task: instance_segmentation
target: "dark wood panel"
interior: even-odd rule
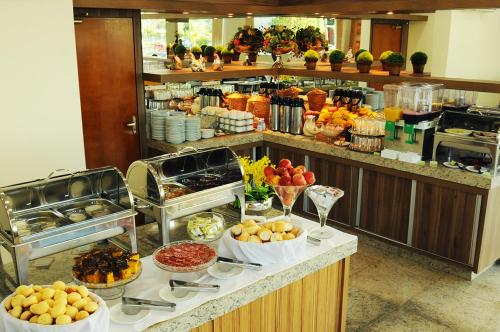
[[[131,162],[140,158],[139,136],[133,134],[126,124],[132,121],[133,117],[138,117],[138,101],[137,94],[133,22],[131,18],[85,18],[82,23],[75,26],[79,80],[82,117],[86,162],[88,168],[92,168],[109,165],[117,166],[122,172],[126,172]]]
[[[344,196],[336,202],[329,215],[329,219],[346,224],[351,224],[352,219],[354,216],[352,213],[355,200],[355,188],[352,187],[352,168],[350,165],[332,162],[322,158],[310,157],[309,162],[309,169],[315,173],[317,184],[338,187],[344,191]],[[316,208],[310,199],[307,211],[313,214],[317,214]]]
[[[471,249],[476,200],[477,195],[437,185],[418,183],[416,193],[415,213],[412,242],[412,246],[464,263],[469,263]]]
[[[360,222],[359,227],[366,230],[374,233],[403,243],[407,243],[411,192],[411,180],[368,170],[363,170],[361,201],[360,204]]]

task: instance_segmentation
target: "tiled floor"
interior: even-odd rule
[[[347,331],[427,331],[500,331],[500,265],[494,266],[470,282],[431,266],[425,262],[421,262],[375,246],[373,240],[365,241],[361,236],[357,253],[352,257],[351,266],[349,304],[347,316]]]

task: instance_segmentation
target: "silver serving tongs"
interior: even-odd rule
[[[171,279],[169,282],[172,294],[176,297],[181,298],[185,297],[191,291],[219,292],[220,286],[215,284],[204,284],[192,282]]]
[[[141,310],[148,309],[163,311],[171,311],[169,312],[175,311],[176,305],[175,303],[168,302],[134,298],[128,297],[122,297],[122,307],[121,305],[122,312],[128,315],[134,315],[138,314]]]
[[[217,259],[217,263],[222,263],[220,264],[224,266],[224,265],[229,267],[229,269],[236,266],[239,267],[246,269],[256,270],[258,271],[262,270],[262,265],[258,263],[256,263],[246,262],[234,259],[223,257],[218,257]]]

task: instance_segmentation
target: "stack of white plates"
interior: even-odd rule
[[[164,140],[165,138],[165,119],[169,117],[169,112],[167,111],[158,110],[158,111],[151,112],[151,138],[155,140]]]
[[[199,117],[188,117],[185,119],[186,139],[188,141],[196,141],[201,139],[201,134],[200,130],[201,120]]]
[[[165,134],[164,138],[165,138],[167,142],[174,144],[180,144],[186,140],[185,129],[185,118],[178,116],[171,116],[165,119]]]

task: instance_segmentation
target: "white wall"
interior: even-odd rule
[[[73,18],[72,0],[0,0],[0,80],[0,186],[45,177],[53,170],[59,168],[67,168],[71,170],[80,170],[85,168],[85,163],[79,93]]]

